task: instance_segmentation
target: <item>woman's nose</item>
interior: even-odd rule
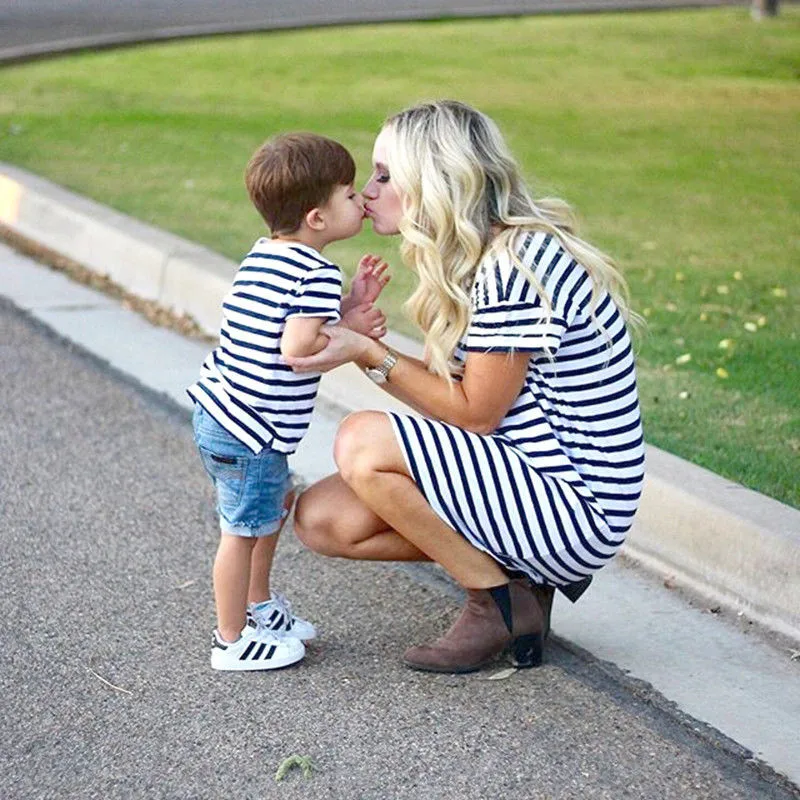
[[[367,199],[374,199],[377,197],[377,193],[375,189],[375,184],[373,180],[370,180],[364,187],[361,192],[362,198]]]

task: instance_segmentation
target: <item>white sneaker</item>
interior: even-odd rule
[[[313,639],[317,636],[317,632],[313,624],[299,617],[294,616],[291,611],[291,605],[285,596],[272,591],[270,600],[259,604],[249,604],[247,611],[249,617],[262,627],[277,634],[296,638],[303,641],[308,641]]]
[[[248,624],[236,642],[228,643],[221,639],[217,630],[214,631],[211,658],[211,667],[216,670],[233,671],[266,670],[281,668],[300,661],[305,656],[305,648],[301,640],[291,637],[280,637],[253,624]]]

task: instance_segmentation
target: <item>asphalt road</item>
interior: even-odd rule
[[[73,49],[193,35],[340,23],[435,18],[441,17],[544,13],[695,6],[713,6],[734,4],[723,0],[562,0],[404,0],[397,2],[386,0],[196,0],[127,0],[121,3],[102,0],[0,0],[0,62]]]
[[[207,667],[213,614],[209,575],[217,535],[209,488],[192,446],[188,413],[65,341],[0,298],[0,548],[3,580],[0,584],[0,691],[3,701],[0,796],[7,800],[38,798],[303,798],[435,800],[623,798],[748,800],[799,796],[768,772],[762,773],[736,746],[673,709],[646,686],[629,682],[612,668],[554,642],[542,668],[491,681],[492,670],[469,676],[434,676],[408,671],[399,663],[403,648],[438,634],[458,606],[450,588],[393,565],[346,563],[314,556],[288,534],[279,549],[275,581],[323,631],[303,664],[275,673],[219,674]],[[278,785],[273,777],[280,762],[291,754],[310,755],[320,768],[310,780],[295,772]]]

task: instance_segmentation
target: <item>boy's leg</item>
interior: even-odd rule
[[[270,575],[280,531],[272,535],[259,537],[252,551],[249,587],[247,595],[248,604],[265,602],[270,599]]]
[[[293,614],[291,605],[283,595],[271,591],[270,578],[272,565],[280,533],[290,512],[295,499],[295,489],[289,489],[283,501],[283,516],[278,530],[273,534],[259,538],[253,550],[248,595],[248,607],[256,622],[270,630],[289,634],[305,641],[313,639],[318,635],[315,626],[306,620]]]
[[[283,506],[286,515],[278,531],[271,535],[259,537],[252,553],[249,586],[247,597],[248,604],[259,603],[267,601],[271,599],[270,575],[279,536],[286,519],[294,501],[295,494],[294,489],[290,489],[285,498]]]
[[[251,564],[256,539],[222,533],[213,569],[213,578],[219,633],[224,640],[230,642],[237,640],[246,624],[247,593],[250,582]]]

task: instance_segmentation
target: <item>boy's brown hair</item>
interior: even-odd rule
[[[352,156],[341,144],[322,136],[310,133],[295,133],[276,136],[263,144],[252,156],[245,173],[245,182],[252,202],[269,227],[273,236],[297,231],[308,211],[326,204],[336,187],[353,183],[356,169]]]

